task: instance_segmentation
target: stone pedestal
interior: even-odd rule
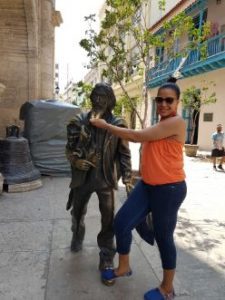
[[[18,184],[6,185],[6,190],[8,193],[12,193],[25,192],[29,191],[42,187],[42,182],[39,178],[38,180],[36,180],[29,182]]]
[[[197,146],[199,145],[186,144],[184,145],[185,151],[186,156],[193,157],[195,157],[197,155],[197,151],[199,147]]]

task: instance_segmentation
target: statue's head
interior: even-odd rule
[[[116,98],[114,93],[113,90],[109,84],[103,82],[101,83],[97,83],[93,89],[90,96],[91,101],[92,105],[92,110],[94,114],[95,117],[100,117],[103,115],[108,112],[108,113],[112,111],[115,106],[116,102]]]

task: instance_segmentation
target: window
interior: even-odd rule
[[[204,9],[206,10],[202,11],[197,15],[193,17],[194,28],[195,27],[197,29],[202,28],[202,26],[206,23],[208,14],[208,9]],[[192,50],[192,55],[194,60],[198,60],[199,53],[197,49],[193,49],[195,50]],[[192,41],[194,37],[192,36],[194,35],[189,35],[189,40]],[[203,14],[201,18],[201,16],[202,12]]]
[[[221,33],[225,33],[225,24],[223,24],[222,26],[221,24],[221,28],[220,31]]]
[[[204,113],[203,117],[203,121],[206,122],[212,122],[213,120],[213,113]]]
[[[195,26],[195,28],[199,28],[201,24],[200,23],[200,14],[196,15],[198,16],[193,17],[193,21]],[[205,11],[204,9],[203,15],[203,20],[202,18],[203,25],[207,20],[208,12],[207,8]]]
[[[156,64],[158,64],[164,61],[164,47],[157,47],[155,52],[156,60]]]

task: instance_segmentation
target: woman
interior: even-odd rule
[[[157,112],[160,116],[160,123],[142,130],[136,130],[120,128],[109,124],[101,119],[95,119],[91,120],[92,125],[106,129],[119,137],[130,141],[143,143],[141,166],[141,179],[115,217],[114,226],[117,244],[117,251],[119,254],[119,266],[115,269],[108,269],[102,273],[102,280],[111,280],[117,277],[124,276],[129,276],[132,274],[129,262],[129,255],[132,238],[132,230],[144,221],[147,215],[151,212],[153,225],[154,237],[157,243],[159,249],[163,270],[163,278],[160,286],[145,293],[144,300],[170,300],[174,298],[173,279],[174,279],[176,264],[176,250],[173,235],[176,226],[178,210],[186,195],[185,174],[183,168],[183,147],[185,140],[185,134],[186,130],[184,120],[176,114],[179,102],[180,90],[172,77],[168,82],[161,86],[155,99],[157,107]]]

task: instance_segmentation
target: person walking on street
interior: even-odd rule
[[[176,266],[176,249],[173,236],[177,221],[177,216],[179,208],[186,196],[186,192],[185,173],[183,169],[183,147],[185,140],[186,127],[185,122],[177,113],[178,103],[179,105],[180,90],[174,78],[170,78],[170,80],[159,88],[157,96],[155,100],[157,108],[157,112],[160,116],[160,122],[152,126],[142,130],[136,130],[121,128],[112,125],[101,119],[95,119],[89,120],[93,125],[100,128],[105,129],[109,132],[123,139],[134,142],[143,143],[141,161],[141,179],[137,184],[122,207],[120,209],[115,217],[114,224],[114,228],[117,245],[117,251],[119,255],[119,266],[115,269],[108,269],[102,272],[102,280],[109,280],[117,278],[121,276],[130,276],[132,273],[129,260],[129,256],[132,239],[132,230],[140,224],[145,225],[150,212],[152,217],[152,228],[155,239],[159,249],[163,271],[163,278],[159,287],[150,290],[144,294],[144,300],[172,300],[175,296],[173,284]]]
[[[212,134],[213,146],[212,152],[211,154],[213,162],[213,169],[216,170],[217,170],[216,163],[217,157],[221,158],[218,167],[218,169],[224,171],[223,167],[223,163],[225,160],[225,152],[223,144],[224,140],[224,134],[222,124],[218,124],[217,127],[217,131]]]

